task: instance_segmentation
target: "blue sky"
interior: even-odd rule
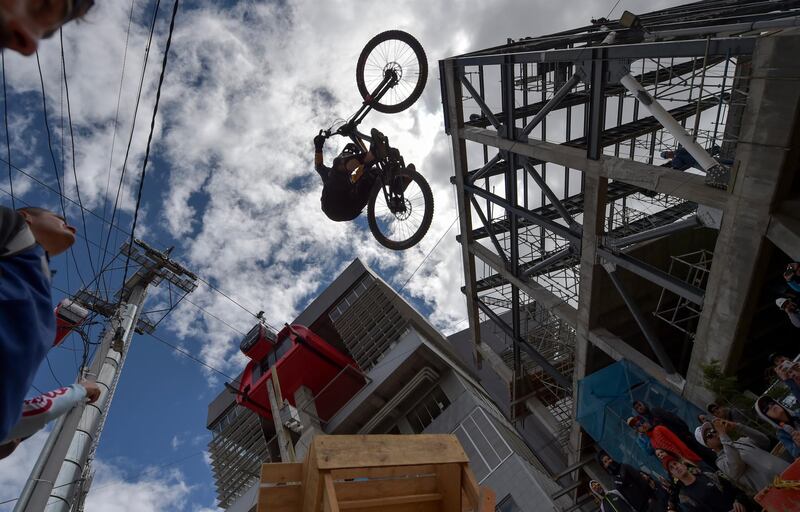
[[[424,263],[404,289],[404,295],[445,332],[464,327],[463,278],[454,222],[456,215],[449,178],[452,173],[449,143],[443,132],[436,61],[443,57],[505,42],[506,37],[520,37],[571,28],[608,13],[611,4],[586,0],[568,1],[567,8],[540,0],[355,2],[310,0],[219,2],[185,0],[181,3],[147,173],[136,236],[161,250],[174,245],[173,257],[253,311],[264,310],[271,324],[287,323],[355,257],[359,257],[399,289],[424,259]],[[319,210],[320,185],[312,168],[312,138],[317,130],[354,111],[360,105],[354,78],[355,61],[363,44],[374,34],[394,27],[406,30],[420,38],[431,63],[427,90],[413,108],[394,116],[371,114],[364,127],[379,127],[430,182],[435,193],[436,217],[426,239],[412,250],[396,254],[381,247],[371,237],[363,221],[347,224],[329,222]],[[135,336],[98,452],[97,474],[86,510],[214,510],[214,488],[204,451],[210,438],[205,428],[207,403],[221,390],[221,377],[147,336]],[[98,216],[87,213],[85,230],[77,206],[66,201],[66,215],[88,241],[79,238],[72,253],[52,259],[56,287],[72,294],[93,276],[109,230],[102,217],[109,219],[131,126],[148,27],[154,1],[136,1],[123,69],[130,2],[99,2],[86,21],[64,28],[64,47],[75,141],[75,171],[83,205]],[[18,207],[26,203],[61,211],[59,197],[23,173],[57,189],[56,172],[67,197],[77,200],[60,58],[59,37],[43,43],[40,52],[55,166],[48,145],[36,59],[6,54],[9,128],[13,181]],[[218,321],[185,300],[158,328],[157,335],[232,376],[244,364],[237,343],[255,321],[249,313],[202,284],[188,299],[223,320]],[[129,231],[172,2],[162,2],[115,224],[122,230],[111,230],[110,253],[115,253]],[[44,391],[73,380],[82,350],[79,337],[72,335],[39,370],[34,385]],[[0,462],[0,501],[15,497],[24,478],[19,468],[32,464],[43,435],[27,441],[14,457]],[[7,167],[0,161],[0,202],[11,205]],[[100,292],[117,289],[123,274],[113,263]],[[163,301],[163,292],[153,289],[148,309]],[[87,329],[93,342],[100,336],[99,324]],[[329,159],[339,149],[334,141],[326,148]],[[0,158],[6,159],[5,143],[0,138]],[[644,6],[641,0],[619,8]]]

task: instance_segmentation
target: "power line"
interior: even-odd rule
[[[161,93],[167,65],[169,52],[171,45],[174,28],[179,5],[179,0],[175,0],[162,62],[161,70],[158,85],[156,91],[156,96],[146,148],[141,171],[136,203],[131,230],[129,245],[132,247],[134,242],[134,236],[143,194],[143,188],[146,176],[146,170],[149,157]],[[125,268],[122,282],[126,282],[130,257],[130,251],[126,258]],[[122,295],[120,295],[120,304],[122,300]]]
[[[38,50],[36,53],[37,64],[40,80],[42,96],[43,114],[44,122],[46,129],[48,145],[53,167],[54,173],[58,187],[62,212],[62,213],[66,220],[66,210],[63,197],[63,189],[58,171],[58,167],[52,145],[52,139],[49,125],[47,109],[45,88],[43,79],[43,75]]]
[[[70,134],[72,162],[71,163],[75,184],[76,196],[80,207],[80,214],[83,230],[87,238],[84,239],[86,243],[87,255],[92,273],[96,275],[96,271],[88,243],[88,233],[82,200],[81,197],[75,162],[76,158],[73,125],[71,115],[71,106],[65,60],[63,41],[63,29],[59,29],[62,74],[67,108],[69,130]],[[63,149],[62,150],[62,172],[63,170]],[[63,129],[61,135],[63,148]]]
[[[5,52],[0,49],[0,61],[2,61],[2,75],[3,89],[4,111],[5,134],[7,150],[8,170],[8,177],[11,194],[12,205],[12,209],[16,210],[15,201],[13,190],[10,141],[8,115],[8,107],[6,83],[5,62],[4,56]]]
[[[108,197],[114,153],[121,100],[122,91],[123,87],[129,42],[130,31],[132,24],[135,0],[131,0],[128,25],[126,33],[125,46],[123,56],[121,73],[113,127],[112,138],[110,153],[109,164],[107,174],[107,181],[103,205],[103,218],[106,218],[108,203]],[[102,244],[104,228],[101,224],[100,233],[100,240]],[[102,253],[98,252],[98,259],[102,258]]]
[[[245,333],[213,314],[208,311],[204,308],[195,303],[188,299],[186,299],[186,302],[192,305],[207,315],[217,320],[236,332],[241,335],[245,337]]]
[[[207,368],[231,381],[237,381],[234,378],[222,371],[204,362],[195,356],[177,346],[166,341],[153,333],[148,333],[149,336],[163,344],[173,349],[174,351]]]
[[[402,292],[405,287],[419,270],[428,258],[431,255],[454,225],[459,218],[458,214],[456,217],[448,228],[441,236],[436,243],[428,252],[423,259],[412,273],[406,280],[398,291],[398,294]]]
[[[144,83],[148,61],[160,5],[160,0],[157,0],[153,10],[153,14],[149,32],[148,41],[145,49],[135,105],[132,119],[131,128],[123,161],[110,222],[112,226],[116,215],[129,157],[132,145]],[[104,246],[104,251],[108,253],[108,248],[111,237],[111,230],[109,229]],[[100,266],[102,267],[105,256],[104,254]]]

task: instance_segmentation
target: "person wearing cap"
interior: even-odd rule
[[[600,483],[595,480],[591,480],[589,484],[590,491],[599,503],[600,512],[635,512],[638,510],[631,505],[617,490],[606,491]]]
[[[792,298],[782,297],[775,300],[777,307],[786,313],[790,321],[795,328],[800,328],[800,312],[797,305]]]
[[[673,432],[662,425],[653,426],[647,420],[640,416],[628,418],[627,424],[636,431],[647,436],[654,450],[661,449],[677,454],[693,463],[697,464],[703,459],[693,451]]]
[[[716,466],[733,482],[750,494],[754,495],[772,482],[775,476],[780,474],[789,466],[788,462],[769,453],[770,442],[768,437],[762,433],[745,425],[733,423],[716,417],[712,423],[706,422],[695,429],[695,436],[698,442],[713,450],[717,455]],[[736,442],[731,439],[729,431],[735,427],[742,435]]]
[[[800,263],[796,262],[790,262],[787,266],[784,272],[783,276],[786,282],[788,287],[795,292],[800,292]]]
[[[748,421],[749,418],[742,412],[736,408],[726,407],[713,402],[708,404],[706,410],[714,417],[737,423],[742,423]],[[708,421],[712,421],[711,417]]]
[[[662,462],[664,467],[673,478],[680,482],[678,496],[680,508],[684,512],[747,512],[748,508],[743,504],[747,501],[741,497],[733,485],[725,479],[712,472],[708,472],[696,474],[689,471],[686,465],[671,457],[667,457]]]
[[[781,404],[771,397],[764,394],[755,401],[755,410],[759,417],[776,429],[776,436],[792,459],[800,458],[800,417],[794,415]]]
[[[638,400],[633,402],[632,406],[638,415],[644,418],[653,426],[664,426],[680,438],[683,443],[700,456],[709,466],[713,467],[716,458],[714,453],[704,446],[697,443],[689,427],[685,421],[676,414],[659,407],[650,408],[648,405]]]
[[[636,469],[627,464],[616,462],[605,451],[599,451],[596,457],[598,462],[613,479],[615,489],[625,497],[626,501],[632,505],[636,510],[642,510],[649,506],[650,501],[654,498],[654,492]]]
[[[39,41],[50,37],[57,32],[60,27],[68,22],[82,17],[94,4],[94,0],[54,0],[45,2],[41,1],[37,2],[25,0],[2,0],[0,4],[0,48],[7,48],[27,56],[34,54],[37,50]]]

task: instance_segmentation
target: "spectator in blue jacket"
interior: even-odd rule
[[[800,292],[800,263],[794,262],[790,262],[787,266],[784,272],[783,276],[789,288],[795,292]]]
[[[765,395],[758,398],[755,404],[755,408],[759,417],[776,429],[776,436],[793,460],[800,457],[800,418],[794,415],[782,405],[770,396]]]
[[[676,150],[668,150],[660,152],[660,156],[664,159],[670,160],[670,166],[674,169],[684,171],[692,167],[702,171],[704,170],[691,154],[683,146],[679,145]],[[719,146],[715,145],[707,151],[712,156],[719,154],[720,150]],[[717,161],[725,165],[732,165],[734,161],[727,159],[719,159],[718,157]]]
[[[0,439],[5,439],[11,429],[20,419],[24,399],[31,386],[35,373],[52,345],[56,330],[51,291],[51,276],[48,263],[50,257],[63,253],[74,243],[76,230],[67,224],[63,217],[42,208],[24,208],[16,211],[0,206]]]

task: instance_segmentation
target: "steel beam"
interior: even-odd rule
[[[464,188],[466,176],[468,172],[465,142],[460,135],[460,129],[463,125],[464,118],[460,74],[451,61],[445,61],[443,68],[445,72],[441,78],[445,85],[448,101],[448,110],[446,114],[451,131],[451,137],[454,162],[454,173],[456,189],[456,197],[459,214],[459,224],[461,235],[462,262],[465,274],[465,290],[468,324],[475,348],[473,356],[479,367],[482,360],[478,348],[481,342],[479,316],[476,303],[477,297],[474,287],[476,279],[476,273],[473,255],[469,251],[469,247],[472,241],[472,217],[469,197]]]
[[[479,187],[472,185],[464,184],[464,190],[470,194],[479,196],[503,208],[510,214],[524,218],[534,224],[541,226],[573,243],[580,243],[580,234],[543,216],[534,213],[522,207],[514,205],[504,198],[498,196]],[[515,232],[512,226],[511,233]]]
[[[572,228],[578,227],[578,225],[574,219],[569,213],[561,201],[553,192],[546,182],[536,170],[530,162],[526,162],[524,165],[525,168],[550,201],[553,206],[559,214],[568,224]]]
[[[486,104],[481,96],[474,88],[463,72],[460,72],[460,80],[472,96],[472,99],[476,102],[483,113],[498,132],[502,128],[499,122],[495,117],[490,108]],[[456,101],[460,101],[459,97]]]
[[[466,127],[458,130],[463,139],[491,146],[535,159],[550,162],[570,168],[580,170],[587,174],[620,181],[645,189],[685,199],[697,203],[724,210],[729,196],[725,191],[706,186],[704,176],[677,171],[673,169],[641,163],[636,161],[605,155],[596,160],[589,159],[583,150],[545,141],[530,140],[526,142],[512,141],[499,137],[494,131],[473,127]]]
[[[572,381],[571,377],[566,377],[550,364],[550,362],[525,340],[520,337],[514,338],[514,330],[488,306],[478,299],[478,306],[489,318],[496,325],[517,344],[530,355],[534,362],[540,366],[544,372],[556,381],[560,386],[570,390],[572,389]]]
[[[622,253],[616,254],[602,247],[597,249],[598,255],[608,262],[619,266],[700,306],[703,305],[705,293],[703,289],[693,286],[672,276],[649,264]]]
[[[655,227],[655,228],[619,238],[607,238],[606,242],[610,247],[619,248],[633,244],[651,240],[682,231],[702,226],[696,214],[691,217],[663,226]]]
[[[577,74],[573,74],[570,78],[554,95],[536,114],[530,122],[523,129],[521,133],[521,137],[527,137],[535,127],[539,125],[545,117],[548,114],[559,106],[561,102],[574,87],[580,82],[580,78]]]
[[[468,247],[470,253],[478,257],[500,275],[504,277],[511,285],[521,290],[532,299],[547,309],[568,325],[575,328],[577,320],[577,310],[550,291],[534,281],[525,281],[511,274],[498,256],[494,254],[487,248],[476,242],[472,242]]]
[[[649,321],[644,315],[636,302],[628,293],[620,279],[613,265],[609,266],[603,265],[612,282],[631,313],[649,345],[653,351],[662,367],[670,374],[676,373],[673,363],[664,349],[662,344]]]
[[[572,257],[574,253],[570,247],[551,254],[523,272],[522,277],[527,278],[533,274],[537,274],[556,264],[566,258]]]
[[[672,58],[699,57],[707,54],[711,56],[729,56],[750,55],[753,51],[757,37],[725,38],[674,41],[653,43],[641,43],[625,45],[616,45],[607,47],[607,59],[612,60],[622,60],[629,59],[634,60],[652,58]],[[498,65],[508,61],[514,64],[535,63],[553,63],[578,62],[587,58],[586,48],[575,48],[488,55],[458,57],[451,60],[459,67],[479,65]]]
[[[506,254],[504,249],[500,244],[495,234],[492,230],[491,224],[486,217],[474,196],[470,196],[470,201],[474,207],[477,214],[483,225],[489,233],[489,237],[497,252],[507,266],[511,263],[510,262]]]

